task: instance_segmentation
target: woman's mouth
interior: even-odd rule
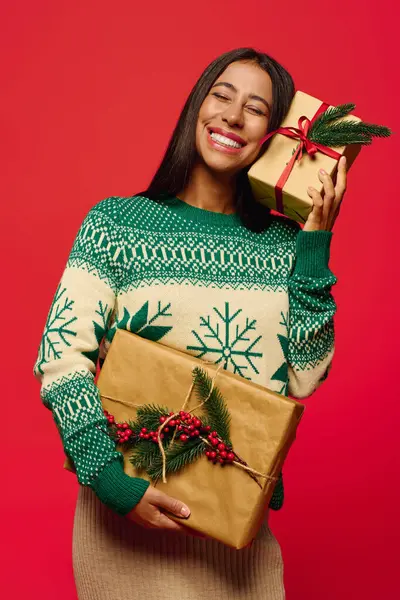
[[[213,148],[225,152],[232,154],[237,154],[246,144],[246,142],[234,134],[226,133],[221,130],[213,129],[207,129],[208,139]]]

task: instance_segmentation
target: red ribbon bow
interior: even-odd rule
[[[311,125],[321,113],[326,111],[329,105],[324,102],[311,120],[305,116],[301,116],[298,121],[298,128],[292,127],[282,127],[268,134],[261,140],[261,145],[274,135],[278,133],[294,139],[298,139],[300,142],[294,154],[282,173],[275,187],[276,207],[277,211],[284,214],[283,197],[282,190],[292,170],[296,160],[300,161],[305,151],[311,157],[315,155],[318,151],[334,159],[339,160],[342,155],[334,150],[321,144],[311,141],[308,137],[309,130]]]

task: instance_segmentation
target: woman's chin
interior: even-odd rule
[[[216,174],[224,175],[234,175],[242,169],[243,165],[237,161],[231,159],[231,157],[217,156],[211,157],[203,157],[203,162],[208,169]]]

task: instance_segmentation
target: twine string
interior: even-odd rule
[[[168,424],[171,420],[176,419],[180,412],[185,410],[188,404],[196,382],[193,381],[187,393],[186,397],[180,410],[168,416],[159,428],[157,437],[158,439],[158,444],[162,458],[162,477],[163,483],[167,483],[166,475],[167,459],[161,436],[162,431]],[[235,466],[244,470],[256,481],[260,488],[262,486],[256,478],[260,477],[267,480],[274,481],[278,481],[277,477],[267,475],[251,468],[235,453],[237,460],[231,461]],[[217,369],[212,379],[210,390],[206,398],[196,406],[187,412],[192,413],[202,407],[210,398],[214,390],[216,380],[223,365],[221,364]],[[144,406],[114,397],[101,394],[101,398],[110,400],[132,408],[140,408]],[[207,445],[212,446],[208,439],[201,437],[200,439]],[[172,439],[171,444],[175,441],[177,430],[176,428]]]

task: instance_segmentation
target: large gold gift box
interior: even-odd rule
[[[237,549],[243,548],[255,537],[262,522],[275,485],[275,480],[260,479],[261,487],[243,470],[233,465],[214,465],[203,456],[177,473],[168,475],[166,484],[159,480],[155,487],[187,504],[191,510],[191,516],[183,523],[193,529]],[[135,420],[136,409],[121,402],[139,405],[152,404],[166,406],[172,411],[180,411],[193,381],[192,369],[199,365],[213,378],[218,367],[158,343],[152,342],[124,330],[117,330],[97,382],[104,408],[115,417],[116,422]],[[253,469],[274,478],[278,477],[290,447],[295,438],[296,430],[303,413],[304,405],[226,371],[219,370],[214,384],[222,393],[231,416],[231,438],[234,450]],[[124,470],[131,476],[149,477],[135,471],[129,460],[129,451],[124,454]],[[198,398],[192,397],[186,411],[198,405]],[[73,465],[67,461],[64,466],[73,470]],[[201,416],[201,409],[196,414]]]
[[[312,186],[322,194],[324,188],[318,176],[318,170],[322,168],[334,179],[336,175],[338,160],[319,151],[313,156],[304,153],[300,161],[296,160],[293,168],[282,190],[283,202],[283,214],[300,223],[305,222],[312,208],[312,200],[307,191],[307,187]],[[275,187],[284,169],[291,159],[294,149],[298,146],[299,140],[277,133],[270,140],[269,146],[262,156],[253,164],[248,173],[249,180],[256,200],[272,209],[280,211],[277,205]],[[299,117],[305,116],[312,121],[322,103],[320,100],[298,90],[293,99],[288,113],[280,127],[298,127]],[[358,144],[331,148],[336,152],[346,156],[348,171],[362,147]],[[346,120],[361,121],[355,115],[348,115],[340,120]]]

